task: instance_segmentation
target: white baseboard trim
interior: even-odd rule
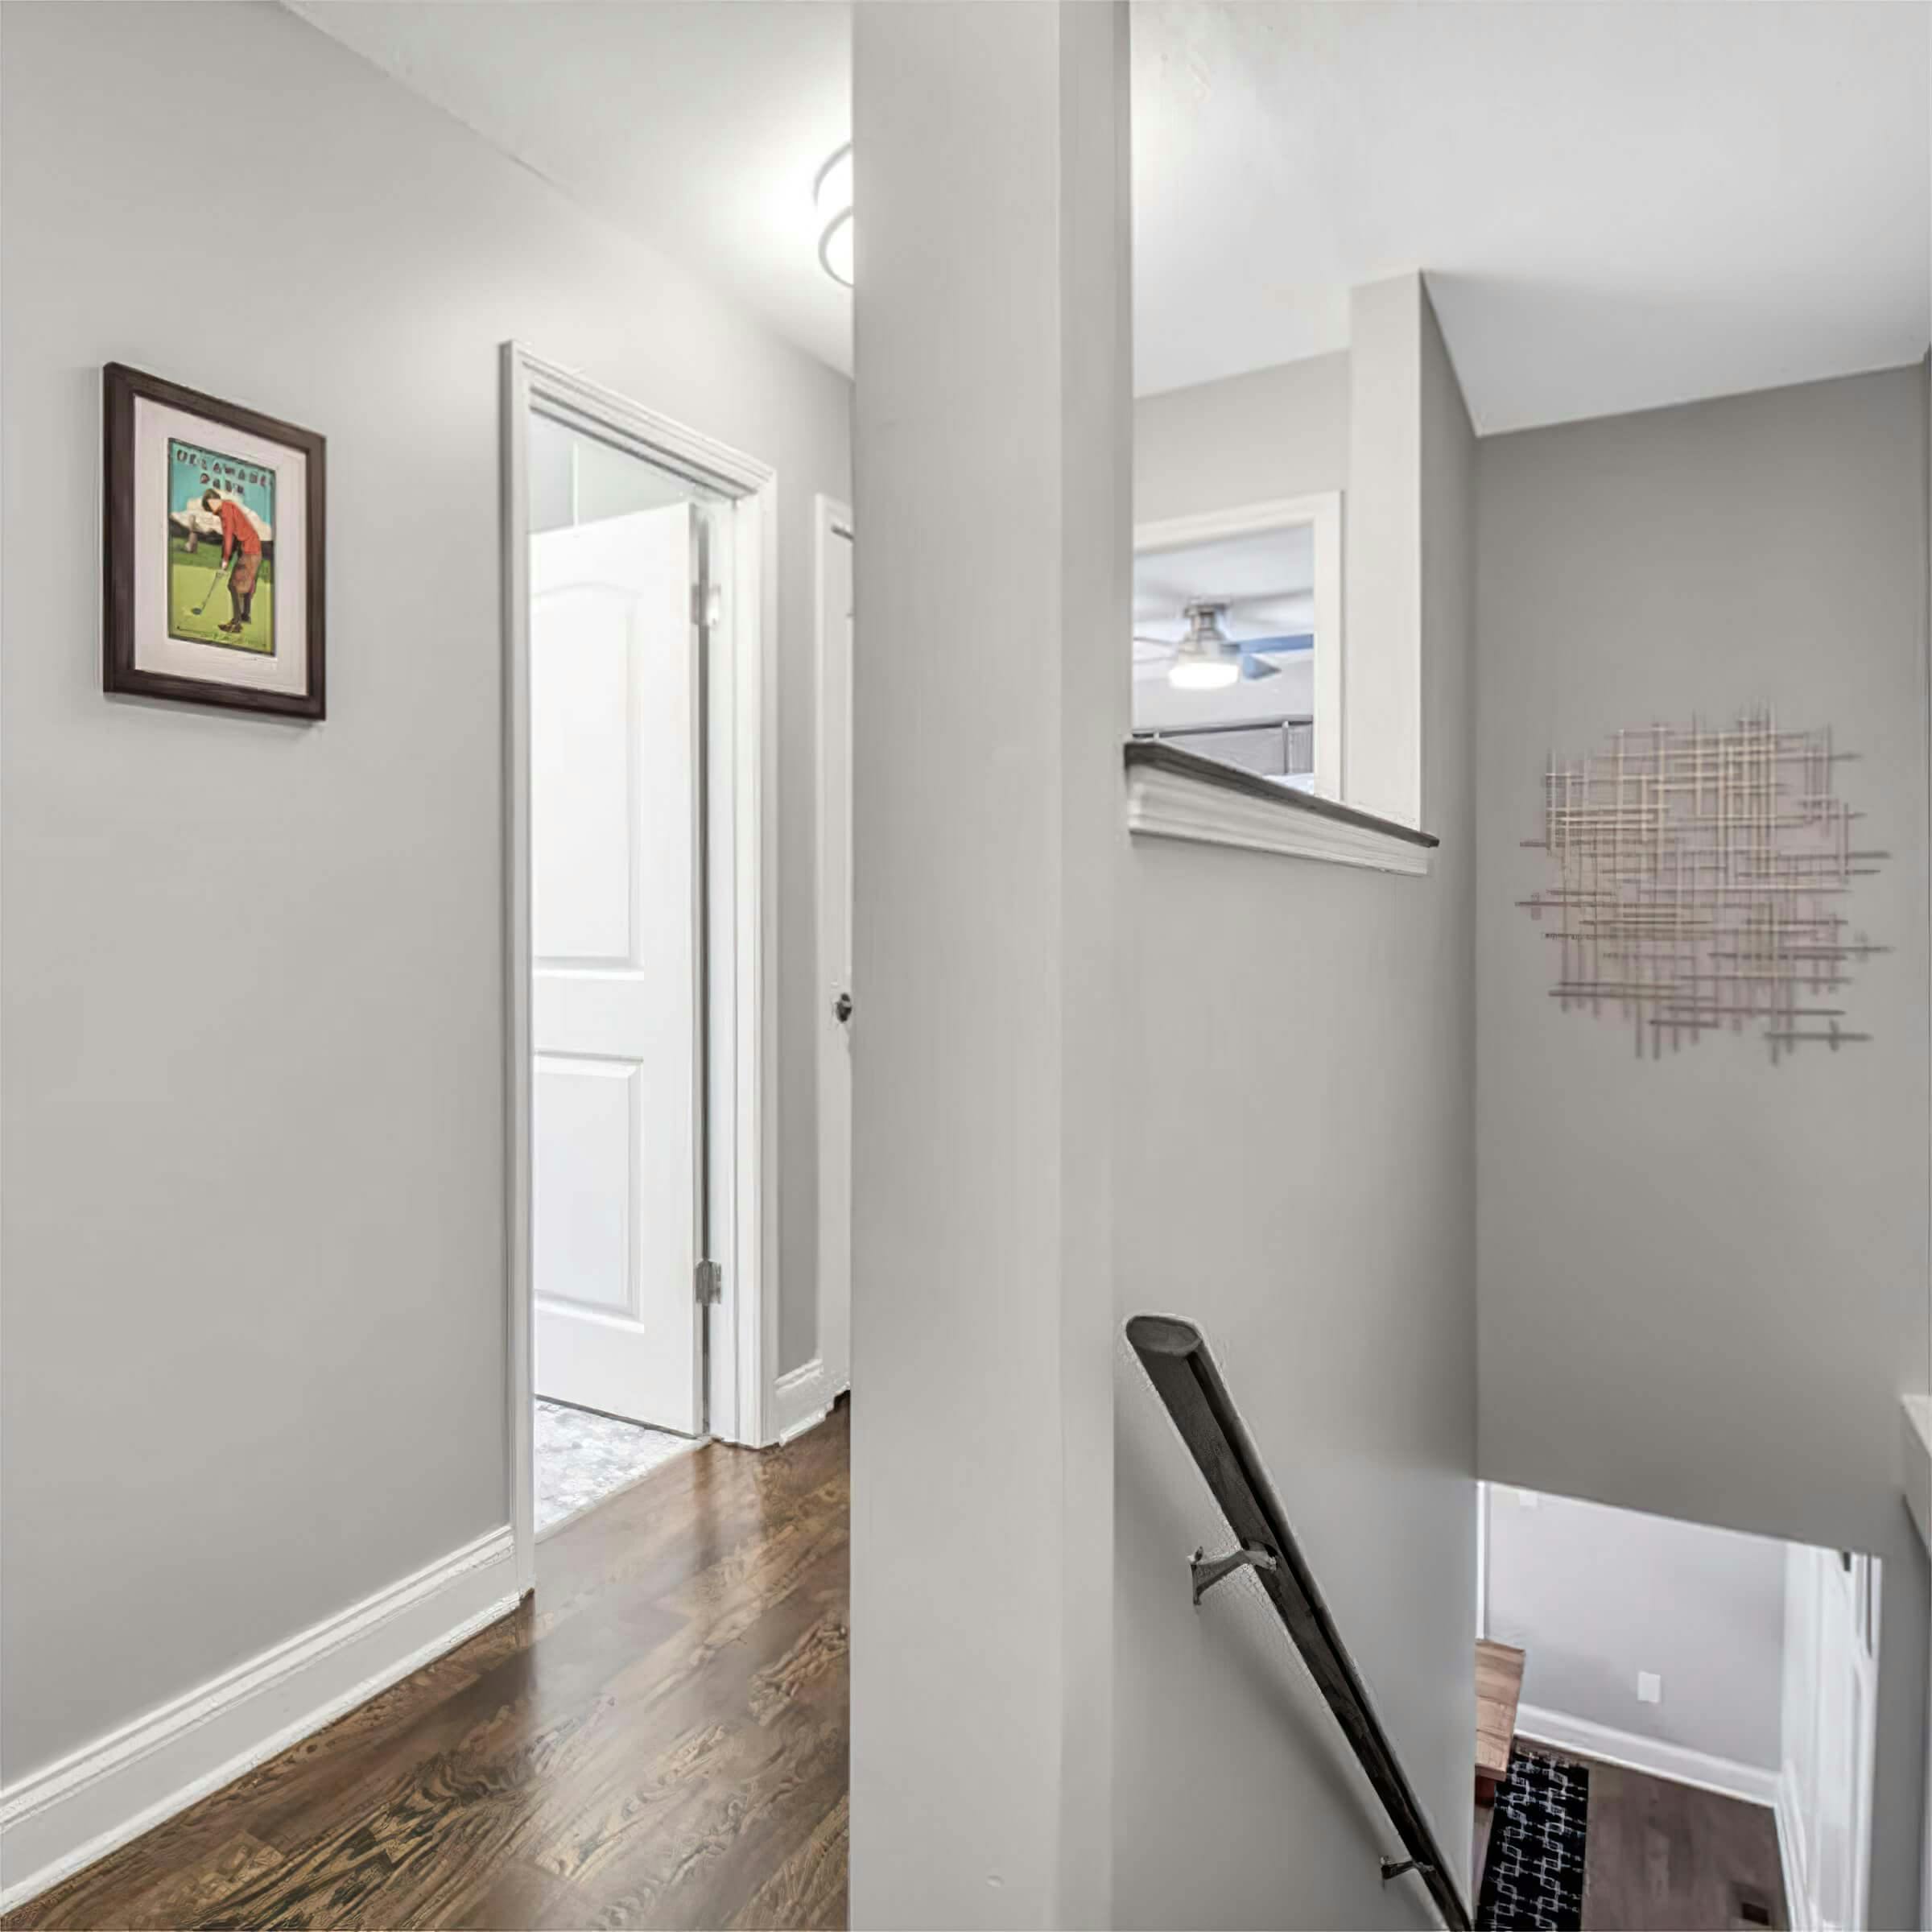
[[[829,1405],[811,1412],[782,1430],[777,1439],[777,1446],[782,1446],[802,1435],[827,1419],[831,1412]]]
[[[1776,1810],[1779,1773],[1525,1703],[1518,1707],[1516,1728],[1518,1737]]]
[[[0,1790],[0,1910],[9,1909],[96,1860],[349,1711],[506,1613],[518,1600],[511,1529],[506,1525],[172,1701]]]
[[[785,1444],[825,1418],[837,1393],[820,1358],[815,1358],[780,1376],[774,1385],[771,1433],[774,1444]]]
[[[1786,1900],[1786,1922],[1791,1932],[1823,1932],[1805,1869],[1806,1836],[1794,1765],[1786,1761],[1777,1780],[1775,1807],[1778,1843]]]

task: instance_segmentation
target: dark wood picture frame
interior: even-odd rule
[[[114,362],[103,369],[104,533],[103,683],[106,691],[300,719],[321,720],[325,714],[325,440],[322,435]],[[137,398],[146,398],[299,452],[305,459],[304,572],[306,688],[299,693],[266,690],[138,667],[135,660],[136,580],[144,533],[135,526],[135,407]]]

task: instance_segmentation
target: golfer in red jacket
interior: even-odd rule
[[[231,603],[231,621],[217,627],[223,634],[237,634],[249,619],[262,556],[261,539],[253,522],[239,502],[211,489],[201,498],[203,508],[218,517],[222,530],[222,563],[225,566],[238,549],[228,584]]]

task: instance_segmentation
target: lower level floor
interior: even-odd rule
[[[1789,1926],[1776,1824],[1769,1807],[1536,1744],[1526,1748],[1540,1756],[1580,1767],[1587,1777],[1579,1932],[1734,1932],[1732,1929]],[[1475,1861],[1478,1898],[1496,1814],[1492,1807],[1478,1805]]]

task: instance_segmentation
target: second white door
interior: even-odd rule
[[[702,1235],[703,1136],[701,795],[697,511],[683,502],[535,535],[530,577],[535,1381],[537,1395],[690,1435],[703,1430],[702,1315],[695,1286]]]
[[[819,1204],[818,1354],[823,1377],[814,1404],[829,1400],[849,1385],[852,1190],[852,745],[855,539],[851,512],[844,506],[819,498],[819,847],[818,958]]]

